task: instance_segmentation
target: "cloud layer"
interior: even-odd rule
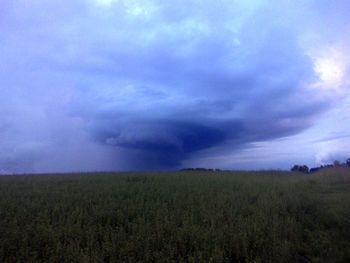
[[[211,165],[240,168],[240,164],[215,162],[217,156],[230,156],[249,149],[258,142],[271,142],[283,138],[292,138],[314,127],[325,113],[345,103],[348,96],[348,58],[346,52],[349,3],[339,0],[331,7],[324,1],[311,1],[306,4],[292,1],[267,5],[261,1],[246,2],[242,1],[228,2],[194,1],[181,5],[168,1],[73,1],[37,1],[1,1],[0,36],[0,168],[4,172],[29,172],[99,170],[174,169],[187,164]],[[211,158],[211,162],[201,163],[202,158]],[[320,137],[325,136],[316,129],[314,134]],[[272,153],[269,162],[273,163]],[[314,152],[306,153],[315,156]]]

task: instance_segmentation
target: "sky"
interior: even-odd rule
[[[273,1],[247,0],[214,1],[204,0],[137,0],[133,1],[115,0],[1,0],[0,5],[0,174],[95,171],[171,170],[189,167],[232,169],[289,169],[295,164],[306,164],[311,167],[332,162],[336,159],[343,162],[350,154],[350,2],[346,0]]]

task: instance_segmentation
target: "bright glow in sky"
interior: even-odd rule
[[[108,170],[175,169],[188,166],[213,167],[231,169],[289,168],[296,163],[305,163],[311,166],[331,162],[336,158],[343,161],[350,156],[349,140],[350,132],[350,49],[350,2],[346,0],[324,1],[225,1],[189,0],[186,4],[175,1],[145,0],[126,1],[120,0],[102,0],[52,1],[2,0],[0,7],[0,173],[84,171]]]
[[[344,59],[342,53],[334,49],[330,49],[325,55],[321,57],[315,58],[314,66],[315,71],[319,76],[321,81],[318,87],[326,89],[336,89],[340,88],[341,84],[342,84],[345,73],[347,66],[343,60]]]
[[[319,59],[317,60],[315,68],[316,72],[320,74],[320,76],[321,80],[327,83],[331,82],[332,83],[337,83],[341,81],[344,74],[344,71],[343,66],[340,62],[335,60],[331,58],[326,58],[324,59]]]

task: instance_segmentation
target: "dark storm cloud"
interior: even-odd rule
[[[178,167],[183,161],[199,151],[219,146],[225,149],[236,150],[252,142],[269,140],[294,135],[304,130],[312,125],[312,118],[326,108],[326,104],[313,105],[309,108],[301,108],[296,111],[281,110],[280,112],[270,112],[256,111],[255,116],[246,115],[245,118],[225,118],[220,121],[220,114],[216,103],[211,103],[201,108],[197,104],[195,109],[186,109],[189,116],[185,115],[186,111],[179,110],[181,114],[172,114],[173,119],[155,119],[147,120],[130,116],[127,121],[120,120],[119,114],[109,116],[102,121],[99,117],[97,122],[92,122],[94,136],[100,143],[115,146],[136,150],[134,153],[137,157],[132,161],[136,168],[143,169],[171,168]],[[204,117],[214,112],[216,119]],[[225,113],[227,108],[225,107],[219,111]],[[209,106],[211,112],[207,111]]]
[[[153,44],[138,46],[136,54],[124,53],[124,57],[106,56],[116,65],[110,69],[122,69],[122,71],[105,72],[106,75],[115,74],[130,81],[147,85],[149,92],[154,86],[162,89],[164,103],[151,95],[140,95],[138,88],[132,94],[128,94],[128,103],[120,107],[120,111],[113,114],[104,121],[109,124],[100,125],[99,116],[92,124],[94,132],[102,143],[112,144],[121,147],[140,150],[137,153],[141,160],[147,159],[148,168],[156,168],[163,164],[180,165],[182,161],[201,150],[224,145],[232,150],[254,141],[274,139],[295,134],[311,126],[312,118],[327,108],[327,103],[316,99],[302,87],[302,83],[312,82],[315,77],[311,60],[305,55],[297,44],[295,35],[279,25],[272,23],[265,23],[265,27],[259,35],[255,34],[256,25],[248,23],[240,34],[240,43],[236,45],[228,44],[229,37],[224,29],[209,33],[210,37],[198,38],[186,56],[181,56],[181,51],[187,43],[180,38],[176,38],[172,42],[164,41],[164,37],[157,38]],[[179,96],[173,105],[165,100],[173,96]],[[127,118],[127,121],[114,124],[121,118]],[[111,111],[115,111],[119,107],[116,105]],[[173,160],[165,162],[164,158]],[[266,17],[254,18],[260,20]],[[150,105],[144,106],[145,101]],[[258,24],[263,21],[254,21]],[[139,118],[134,118],[135,113]],[[152,156],[151,160],[146,156]]]
[[[142,159],[151,157],[154,158],[154,163],[148,163],[148,168],[155,168],[170,165],[179,165],[181,161],[188,155],[203,149],[225,142],[227,134],[225,130],[213,126],[192,122],[177,121],[161,120],[149,122],[142,120],[123,124],[121,129],[116,129],[105,134],[101,133],[96,134],[97,138],[101,143],[105,143],[114,146],[118,146],[136,150],[141,158],[140,163],[145,163]]]
[[[294,134],[304,129],[311,123],[284,123],[282,119],[269,121],[255,121],[233,120],[210,123],[210,120],[194,121],[190,122],[182,121],[166,121],[160,120],[152,121],[136,120],[116,125],[109,121],[107,130],[98,126],[95,136],[100,143],[127,148],[135,150],[139,158],[136,164],[141,165],[141,168],[157,168],[172,165],[172,167],[180,165],[182,160],[186,159],[196,152],[216,146],[225,145],[233,150],[251,141],[273,139]],[[147,160],[146,165],[144,160]]]
[[[170,169],[180,167],[183,162],[204,153],[213,156],[245,149],[253,142],[272,140],[297,134],[311,127],[318,116],[332,106],[333,99],[317,95],[309,87],[320,80],[314,69],[315,62],[308,52],[310,46],[302,44],[304,34],[314,27],[322,40],[326,32],[318,22],[325,16],[323,7],[317,14],[313,10],[313,3],[302,5],[289,1],[268,5],[258,1],[225,2],[191,1],[184,5],[161,1],[113,1],[91,0],[70,2],[37,0],[32,3],[20,1],[15,5],[9,1],[0,3],[0,24],[4,28],[0,33],[0,114],[0,171],[51,171],[141,169]],[[339,37],[335,34],[328,39]]]

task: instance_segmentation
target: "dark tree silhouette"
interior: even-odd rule
[[[295,171],[305,173],[309,173],[309,169],[308,166],[304,165],[294,165],[291,169],[291,171]]]

